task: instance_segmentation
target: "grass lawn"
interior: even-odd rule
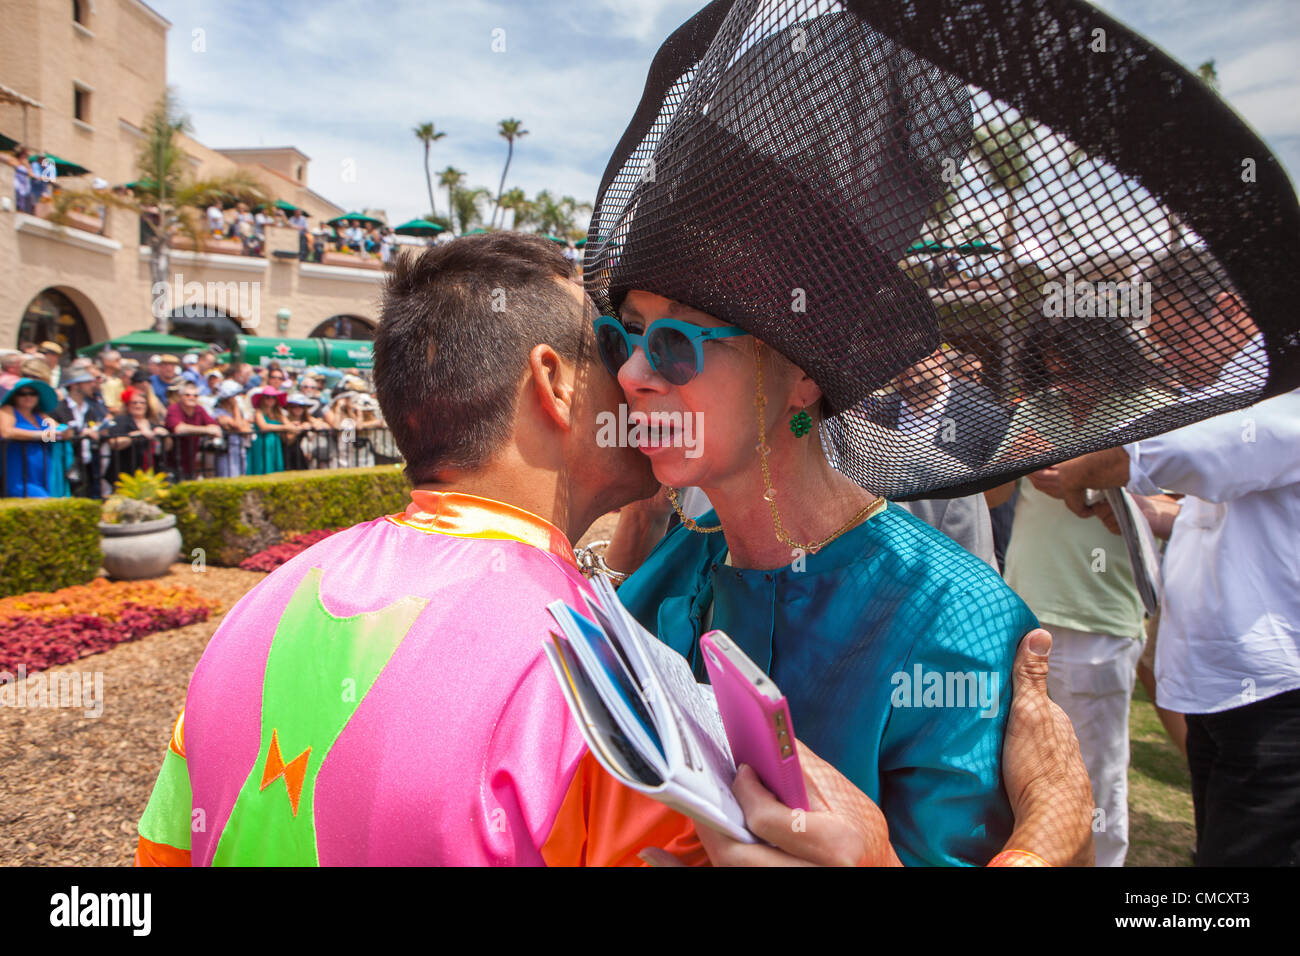
[[[1169,739],[1142,685],[1138,683],[1131,703],[1130,726],[1131,755],[1128,779],[1129,847],[1125,866],[1191,866],[1195,832],[1189,773],[1185,758]]]

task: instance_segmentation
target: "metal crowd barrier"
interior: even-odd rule
[[[224,431],[220,438],[209,436],[143,435],[86,437],[64,430],[36,442],[0,439],[0,497],[77,497],[100,498],[110,494],[117,476],[148,468],[167,474],[173,482],[250,474],[249,452],[254,434]],[[401,462],[391,431],[381,426],[303,431],[296,435],[280,433],[283,467],[275,471],[314,470],[364,467]],[[30,453],[33,444],[42,450],[37,456]]]

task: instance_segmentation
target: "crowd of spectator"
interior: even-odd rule
[[[392,229],[380,223],[361,220],[340,220],[337,225],[320,220],[313,229],[308,212],[298,208],[290,213],[278,207],[260,207],[253,213],[247,203],[240,202],[230,209],[223,209],[220,203],[214,201],[206,210],[207,229],[213,239],[240,239],[244,255],[259,256],[265,255],[265,231],[267,224],[295,228],[299,233],[299,258],[304,261],[321,262],[326,252],[352,253],[364,259],[377,258],[386,266],[390,263],[397,244],[396,236]]]
[[[319,220],[314,227],[305,209],[286,210],[278,205],[251,206],[239,201],[229,208],[214,200],[205,210],[205,232],[212,239],[239,240],[244,256],[266,256],[266,226],[294,227],[299,233],[299,257],[302,261],[321,262],[327,252],[353,254],[362,259],[378,259],[386,267],[390,264],[398,243],[393,229],[374,220],[346,219],[333,223]],[[58,174],[54,162],[48,157],[19,146],[2,158],[14,168],[14,203],[18,212],[36,215],[39,202],[53,195],[57,187]],[[108,182],[97,178],[91,188],[97,192],[110,189]],[[98,206],[101,233],[104,225],[105,206]],[[147,227],[141,223],[142,241],[147,237]],[[117,191],[126,187],[113,187]]]
[[[389,450],[377,401],[364,375],[325,369],[294,369],[273,361],[258,369],[244,362],[219,363],[216,350],[129,358],[110,347],[94,358],[76,358],[64,364],[64,350],[57,342],[21,343],[19,350],[0,353],[0,434],[5,497],[41,497],[67,495],[102,498],[120,475],[151,468],[179,479],[263,474],[291,470],[374,465],[376,444]]]

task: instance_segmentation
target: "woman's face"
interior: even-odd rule
[[[719,487],[731,478],[752,473],[757,468],[758,414],[755,406],[756,384],[755,339],[747,335],[702,342],[702,371],[680,387],[670,383],[651,367],[643,348],[638,347],[617,374],[628,404],[629,435],[649,458],[658,481],[674,487]],[[640,334],[657,319],[674,318],[702,328],[729,327],[725,322],[661,296],[635,290],[627,295],[620,312],[623,324],[631,332]],[[789,406],[795,377],[802,377],[796,368],[768,348],[763,347],[763,375],[766,400],[765,433],[772,445],[776,427]],[[630,424],[647,415],[651,428],[637,429]]]
[[[39,398],[38,393],[33,389],[25,388],[16,393],[14,403],[17,409],[29,417],[36,408],[39,402]]]

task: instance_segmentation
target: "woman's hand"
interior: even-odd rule
[[[662,486],[659,491],[648,498],[633,502],[621,509],[615,530],[605,554],[605,560],[610,567],[619,572],[629,574],[639,568],[654,547],[663,537],[666,531],[668,518],[673,509]]]
[[[642,516],[649,520],[666,519],[672,514],[673,508],[665,486],[661,486],[656,493],[646,498],[632,502],[621,509],[619,514],[628,514]]]
[[[746,827],[768,845],[740,843],[698,822],[695,829],[714,866],[902,866],[889,840],[887,823],[879,807],[850,781],[801,743],[797,743],[810,805],[807,811],[788,808],[764,787],[753,768],[742,765],[731,787],[745,814]],[[639,856],[652,865],[680,865],[672,855],[658,849],[646,849]]]

